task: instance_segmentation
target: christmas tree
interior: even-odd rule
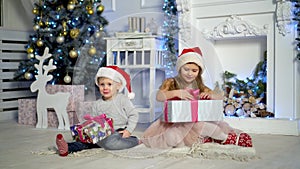
[[[35,3],[32,11],[35,16],[33,20],[33,27],[34,33],[30,35],[28,43],[26,46],[28,59],[20,62],[19,68],[15,73],[15,80],[34,80],[37,73],[37,71],[33,65],[39,62],[35,57],[35,55],[42,55],[46,47],[48,47],[52,57],[44,62],[48,62],[50,59],[54,59],[54,64],[57,68],[51,72],[53,79],[48,83],[55,84],[77,84],[90,83],[90,80],[86,80],[87,77],[95,78],[90,72],[95,72],[103,62],[105,55],[105,42],[102,37],[105,36],[104,28],[109,22],[103,17],[101,15],[104,10],[104,6],[101,4],[101,0],[50,0],[44,1],[40,0],[39,2]]]
[[[167,76],[171,76],[174,70],[173,70],[176,64],[177,57],[177,53],[176,44],[175,44],[178,31],[179,31],[178,24],[177,9],[175,0],[165,0],[164,3],[163,7],[164,15],[164,20],[162,30],[162,35],[165,41],[165,47],[164,45],[165,50],[163,54],[166,65],[165,65]]]

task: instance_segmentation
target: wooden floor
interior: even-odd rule
[[[58,168],[69,169],[97,168],[106,169],[183,169],[181,168],[192,169],[196,168],[199,169],[236,169],[245,168],[250,169],[254,168],[261,169],[300,169],[300,137],[294,136],[268,135],[261,135],[251,134],[257,154],[258,158],[245,162],[233,160],[217,160],[197,158],[185,158],[163,157],[161,156],[149,158],[117,158],[113,156],[104,156],[100,154],[90,157],[60,157],[56,154],[50,155],[42,155],[31,153],[47,149],[48,147],[55,146],[55,138],[56,134],[61,132],[66,136],[70,135],[69,131],[59,131],[55,129],[36,129],[31,126],[23,126],[18,124],[14,121],[2,121],[0,124],[1,139],[0,137],[0,169],[39,169],[43,168],[48,169],[60,169]]]

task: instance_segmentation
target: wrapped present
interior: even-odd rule
[[[36,103],[36,99],[18,99],[18,123],[21,124],[26,125],[30,125],[35,126],[37,122]],[[48,127],[58,128],[58,121],[57,116],[54,110],[53,109],[49,109],[47,110],[48,122]],[[73,125],[78,123],[79,121],[77,117],[77,115],[75,111],[69,111],[66,113],[68,113],[70,125]]]
[[[164,113],[162,117],[162,120],[166,122],[188,122],[207,121],[219,121],[223,120],[223,101],[221,100],[193,100],[189,101],[183,100],[168,100],[170,101],[165,101],[164,106]]]
[[[32,126],[36,125],[37,118],[36,109],[36,99],[18,99],[18,122],[19,124],[28,125],[32,125]]]
[[[76,106],[79,102],[83,102],[84,100],[84,85],[48,85],[46,86],[46,90],[49,94],[53,94],[59,92],[67,92],[71,94],[69,98],[69,102],[67,107],[67,111],[76,111]]]
[[[95,144],[99,141],[105,138],[110,135],[114,132],[113,123],[112,119],[111,118],[107,118],[105,114],[102,114],[98,116],[94,117],[90,116],[88,114],[84,116],[85,121],[79,124],[74,125],[70,127],[71,133],[72,136],[75,141],[79,141],[85,143],[91,143]]]

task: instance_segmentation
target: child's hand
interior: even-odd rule
[[[201,93],[200,93],[199,97],[201,98],[199,99],[210,100],[222,100],[223,98],[223,96],[222,95],[211,92],[203,92]]]
[[[178,97],[183,100],[194,100],[194,96],[190,94],[191,93],[187,90],[178,90],[178,92],[177,97]]]
[[[127,130],[123,130],[118,132],[121,133],[123,138],[125,138],[130,137],[131,133]]]
[[[206,92],[201,92],[203,93],[200,93],[199,97],[201,98],[199,99],[208,100],[212,99],[212,97],[210,93]]]

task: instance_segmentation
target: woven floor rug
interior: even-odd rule
[[[132,158],[140,159],[147,158],[154,158],[160,156],[171,158],[191,158],[214,159],[230,159],[240,161],[248,161],[252,159],[257,159],[255,148],[242,147],[233,145],[222,145],[214,143],[207,143],[205,144],[196,144],[191,147],[187,147],[167,149],[160,149],[148,148],[142,144],[130,149],[109,151],[100,148],[85,150],[75,153],[70,154],[67,156],[68,158],[92,156],[95,155],[103,157],[107,157]],[[32,152],[33,154],[40,155],[58,155],[56,147],[50,147],[46,150],[42,150],[37,152]]]

